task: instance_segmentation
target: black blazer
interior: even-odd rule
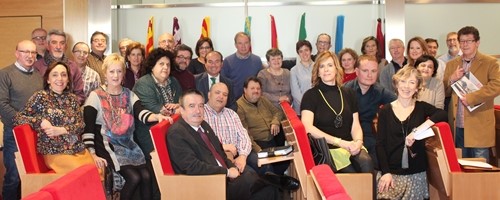
[[[198,90],[204,95],[205,99],[205,104],[208,100],[209,84],[207,71],[203,73],[195,75],[195,79],[196,89]],[[232,92],[232,88],[233,86],[230,79],[225,77],[220,74],[219,73],[219,78],[220,82],[225,83],[227,86],[229,91],[227,103],[225,107],[229,108],[235,111],[236,111],[237,107],[236,100],[233,96]]]
[[[180,119],[169,128],[166,140],[168,146],[168,150],[173,168],[176,174],[198,175],[227,174],[227,169],[218,165],[217,161],[210,151],[197,131],[195,130],[181,117]],[[229,168],[235,166],[227,157],[219,140],[212,129],[207,122],[203,121],[201,125],[215,149],[222,157]]]

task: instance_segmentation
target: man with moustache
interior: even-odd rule
[[[204,99],[201,93],[196,90],[187,90],[180,98],[180,106],[181,118],[169,128],[167,138],[168,151],[172,162],[172,166],[176,174],[197,175],[225,174],[227,178],[226,185],[226,199],[280,199],[280,195],[276,188],[262,181],[251,168],[239,169],[227,158],[222,146],[214,132],[208,123],[203,120],[204,114]]]
[[[83,91],[83,82],[81,72],[79,68],[75,62],[71,60],[64,54],[66,50],[67,46],[67,39],[66,35],[63,31],[57,30],[51,30],[48,34],[47,40],[48,42],[47,51],[45,54],[44,59],[38,60],[32,66],[43,76],[49,65],[53,62],[59,61],[64,62],[69,66],[70,70],[72,86],[72,91],[78,98],[79,102],[83,105],[86,97]]]
[[[200,91],[204,96],[204,97],[208,97],[209,91],[214,84],[222,82],[227,86],[228,90],[228,98],[227,102],[225,106],[233,110],[236,110],[236,100],[233,96],[232,91],[232,85],[231,80],[224,76],[220,74],[222,66],[222,62],[223,58],[221,53],[217,51],[212,51],[207,53],[205,66],[206,70],[205,72],[195,75],[195,79],[196,89]]]
[[[188,70],[187,69],[191,60],[192,56],[192,50],[189,46],[182,44],[176,48],[174,53],[175,59],[171,72],[171,75],[176,78],[179,82],[183,91],[186,91],[190,89],[194,89],[196,88],[194,75]]]
[[[17,112],[23,109],[29,98],[37,91],[43,89],[43,81],[42,77],[33,66],[36,59],[37,52],[36,45],[31,41],[25,40],[17,43],[15,55],[16,57],[16,62],[0,70],[0,114],[3,125],[3,140],[4,144],[3,153],[3,161],[6,171],[4,178],[2,194],[3,198],[7,200],[16,199],[20,199],[20,180],[17,168],[15,162],[15,158],[14,153],[17,149],[13,134],[13,124],[12,120]]]
[[[404,55],[405,49],[403,41],[399,39],[391,39],[389,42],[389,49],[392,59],[382,70],[380,73],[379,81],[382,87],[386,88],[387,90],[391,92],[395,92],[392,81],[392,76],[404,66],[407,64],[407,59]]]
[[[105,76],[104,78],[105,73],[102,69],[103,60],[104,60],[106,56],[104,54],[107,48],[108,36],[104,33],[99,31],[95,31],[91,36],[90,42],[91,42],[91,51],[87,59],[88,59],[88,66],[92,69],[99,73],[100,79],[101,77],[101,82],[104,83],[105,81]]]
[[[390,91],[383,87],[377,82],[378,66],[378,62],[376,57],[367,55],[361,55],[358,59],[358,66],[355,70],[357,78],[345,84],[343,87],[350,88],[354,90],[358,101],[359,111],[358,109],[360,123],[363,131],[363,144],[367,149],[375,165],[373,166],[378,166],[375,144],[376,144],[373,121],[378,111],[380,106],[396,100],[396,96],[394,92]]]
[[[266,98],[262,94],[262,89],[261,91],[262,84],[258,78],[254,77],[249,77],[244,83],[244,93],[237,101],[238,108],[237,111],[239,117],[245,129],[247,129],[249,135],[252,140],[252,149],[257,153],[266,148],[279,146],[283,146],[285,140],[283,132],[280,129],[280,123],[283,118],[283,113]],[[263,174],[267,169],[277,174],[283,174],[288,167],[289,162],[281,162],[272,164],[273,168],[263,169],[258,173]]]
[[[36,59],[37,60],[43,59],[44,56],[46,51],[47,46],[47,42],[46,38],[47,36],[47,32],[45,29],[41,28],[37,28],[32,31],[32,36],[31,34],[32,40],[36,45],[37,52]]]

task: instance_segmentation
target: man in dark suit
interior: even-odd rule
[[[227,158],[222,146],[214,132],[207,122],[203,121],[204,115],[204,99],[201,93],[195,90],[187,90],[181,97],[179,102],[180,106],[181,118],[168,129],[167,142],[174,171],[178,174],[197,175],[226,174],[227,178],[226,193],[226,199],[279,199],[280,197],[278,190],[270,185],[263,182],[252,169],[248,168],[240,170]]]
[[[206,61],[205,65],[206,69],[206,72],[199,74],[195,76],[196,89],[200,91],[204,95],[205,99],[205,104],[207,101],[208,93],[212,85],[216,83],[221,82],[225,83],[229,89],[229,94],[227,103],[226,107],[236,111],[237,107],[236,103],[236,99],[234,98],[232,89],[233,87],[232,83],[230,79],[220,74],[222,66],[223,57],[221,53],[217,51],[210,51],[206,56]]]

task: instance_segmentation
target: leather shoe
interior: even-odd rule
[[[266,173],[262,178],[268,183],[283,190],[288,190],[293,191],[297,190],[300,186],[300,181],[290,176],[284,175],[278,175],[271,172],[266,172]]]

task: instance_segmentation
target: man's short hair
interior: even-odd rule
[[[218,51],[214,51],[216,50],[212,51],[211,51],[207,53],[205,57],[206,57],[210,54],[217,54],[221,57],[220,58],[222,62],[223,60],[224,59],[222,54]]]
[[[179,103],[182,108],[184,108],[184,100],[185,96],[190,95],[192,94],[201,96],[203,99],[204,102],[204,97],[202,93],[198,90],[194,89],[189,89],[185,91],[181,94],[181,95],[179,99]]]
[[[47,42],[50,43],[51,39],[51,37],[52,35],[56,35],[64,37],[65,42],[67,39],[66,33],[63,31],[55,29],[50,30],[47,34]]]
[[[250,35],[246,34],[248,33],[243,32],[239,32],[237,33],[236,34],[234,38],[234,42],[236,45],[236,41],[239,36],[244,36],[248,38],[251,43],[251,39]]]
[[[109,40],[109,39],[108,35],[103,32],[97,31],[96,31],[91,35],[90,42],[91,44],[95,36],[100,35],[104,36],[106,40],[106,44]]]
[[[438,48],[439,46],[439,44],[437,40],[433,38],[426,38],[425,41],[427,44],[430,43],[434,42],[434,44],[435,42]]]
[[[254,81],[252,82],[257,82],[262,88],[262,84],[260,80],[261,79],[256,78],[258,77],[252,76],[248,78],[244,83],[244,88],[247,88],[249,83],[249,82]]]
[[[478,29],[472,26],[466,26],[462,28],[458,31],[458,38],[460,38],[460,36],[465,35],[472,34],[474,36],[474,40],[479,41],[480,39],[480,37]]]
[[[193,55],[193,53],[192,48],[184,44],[180,44],[182,45],[179,45],[175,48],[174,55],[177,56],[179,51],[189,51],[190,53],[190,58],[188,59],[191,59]]]
[[[323,36],[327,36],[329,39],[330,45],[331,43],[331,36],[329,34],[325,33],[320,33],[317,37],[317,39],[316,44],[318,42],[320,37]]]
[[[299,40],[296,44],[296,50],[297,54],[299,53],[299,49],[304,46],[308,47],[310,51],[312,51],[312,47],[311,43],[307,40]]]
[[[38,31],[42,31],[46,33],[47,35],[47,31],[45,29],[41,28],[37,28],[33,30],[31,34],[33,35],[34,33]]]
[[[356,62],[356,67],[360,65],[361,61],[365,61],[364,60],[368,61],[372,61],[378,64],[378,61],[376,57],[372,55],[365,55],[367,54],[363,55],[359,56],[359,57]]]

